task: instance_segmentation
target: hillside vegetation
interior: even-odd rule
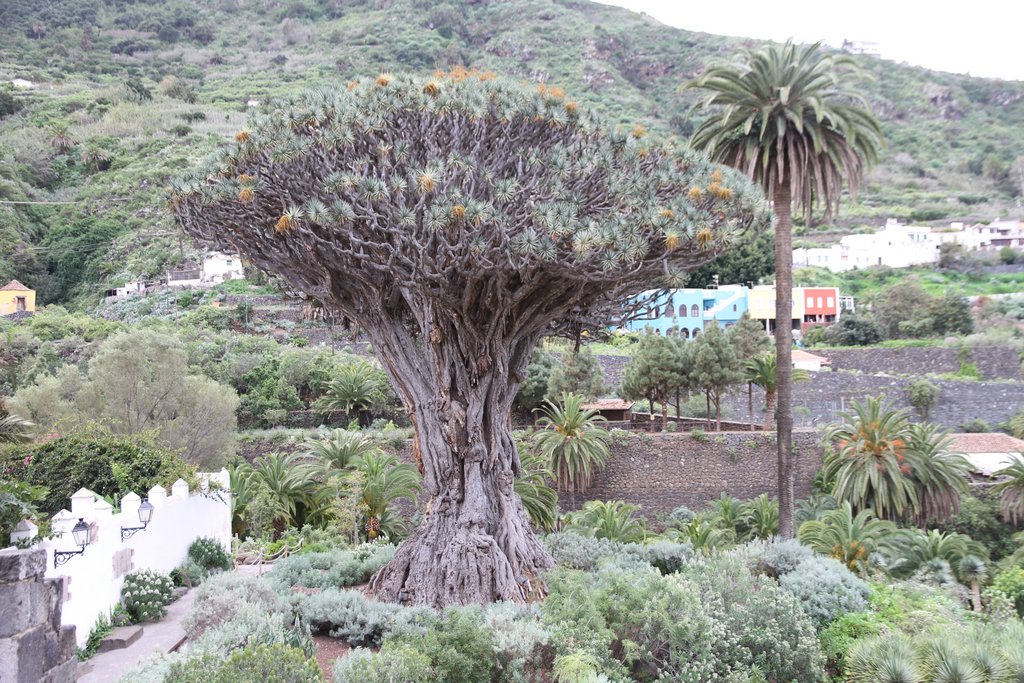
[[[688,110],[699,95],[679,88],[712,60],[726,58],[750,42],[674,29],[627,10],[584,2],[524,0],[465,3],[416,0],[341,1],[337,0],[175,0],[140,2],[121,0],[6,0],[0,7],[0,81],[31,80],[32,88],[0,89],[0,257],[0,280],[16,277],[39,290],[41,301],[89,305],[107,288],[139,275],[153,276],[196,253],[174,225],[163,203],[169,181],[246,124],[247,111],[314,85],[401,70],[422,72],[465,65],[559,86],[615,121],[685,138],[700,120]],[[840,217],[822,217],[823,226],[806,226],[804,232],[854,224],[879,224],[887,217],[922,221],[985,220],[1012,212],[1021,190],[1024,163],[1024,84],[936,73],[863,56],[866,96],[882,119],[890,145],[856,202],[847,202]]]

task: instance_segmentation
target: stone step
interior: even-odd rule
[[[105,652],[127,648],[139,639],[143,633],[143,627],[139,625],[130,625],[116,628],[106,637],[102,640],[98,648],[98,652]]]

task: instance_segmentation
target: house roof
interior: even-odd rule
[[[33,291],[15,279],[13,279],[8,283],[4,287],[0,288],[0,291]]]
[[[950,451],[967,454],[978,453],[1019,453],[1024,452],[1024,441],[1003,433],[958,433],[950,435]]]
[[[816,361],[824,365],[830,365],[830,361],[827,357],[820,356],[798,349],[792,349],[792,361]]]
[[[586,410],[630,410],[633,406],[635,402],[619,399],[598,399],[598,400],[581,405],[581,409]]]

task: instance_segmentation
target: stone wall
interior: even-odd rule
[[[856,370],[867,374],[886,373],[908,375],[924,375],[930,373],[956,373],[960,368],[959,347],[910,347],[912,348],[810,349],[812,353],[826,357],[831,361],[833,370]],[[1022,378],[1019,353],[1010,347],[984,346],[970,349],[968,361],[976,363],[982,379],[1003,379],[1018,380]]]
[[[576,509],[589,500],[621,500],[642,506],[641,512],[649,517],[684,506],[698,511],[725,492],[741,500],[753,498],[763,493],[777,495],[777,461],[775,433],[723,432],[706,434],[698,440],[687,434],[660,433],[623,435],[616,438],[606,469],[594,478],[593,486],[583,495],[560,494],[559,505],[564,510]],[[809,495],[823,456],[820,433],[812,430],[794,431],[795,473],[795,494],[798,499]]]
[[[61,615],[63,596],[63,583],[61,579],[44,579],[47,557],[46,551],[40,548],[23,550],[11,547],[0,551],[0,683],[72,683],[77,678],[76,626],[61,626]]]

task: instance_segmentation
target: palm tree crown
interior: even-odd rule
[[[545,428],[535,434],[535,443],[539,453],[549,461],[559,491],[564,490],[585,492],[596,472],[602,469],[609,456],[610,434],[596,424],[605,420],[596,411],[583,409],[584,396],[567,393],[562,395],[560,405],[548,401],[542,408],[543,417],[538,421],[538,425]]]
[[[721,115],[708,118],[694,133],[692,144],[715,160],[742,170],[772,194],[777,184],[789,184],[795,204],[809,210],[817,200],[829,206],[838,205],[844,178],[854,192],[866,166],[875,162],[884,139],[880,128],[861,95],[849,87],[858,69],[855,61],[848,56],[822,54],[819,44],[800,46],[788,42],[783,46],[773,45],[741,55],[739,63],[712,67],[690,85],[711,92],[702,105],[723,107]]]

